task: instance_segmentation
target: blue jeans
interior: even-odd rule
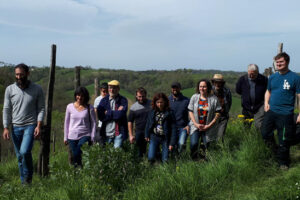
[[[123,136],[124,135],[120,134],[119,135],[114,137],[108,138],[106,138],[106,142],[109,143],[107,144],[114,143],[114,148],[118,148],[122,147],[123,140]]]
[[[179,153],[182,152],[185,147],[187,138],[188,137],[187,130],[186,130],[182,128],[177,128],[177,133],[179,134],[178,145],[178,151]]]
[[[192,159],[197,159],[198,157],[198,150],[199,140],[201,137],[203,145],[200,146],[203,151],[205,151],[207,147],[207,144],[205,136],[205,132],[199,131],[194,131],[192,135],[191,133],[190,140],[190,145],[191,155]]]
[[[72,153],[72,165],[77,166],[77,165],[82,166],[82,153],[81,148],[84,143],[91,141],[91,137],[87,136],[84,136],[78,140],[74,140],[68,139],[69,147]]]
[[[22,127],[13,126],[12,137],[17,158],[21,182],[24,183],[24,181],[28,183],[32,182],[33,169],[32,156],[31,151],[33,147],[34,137],[34,131],[36,127],[36,123],[31,125],[21,126]]]
[[[154,162],[156,157],[156,153],[157,153],[159,149],[159,145],[162,145],[162,162],[166,162],[168,159],[168,144],[167,140],[165,136],[159,136],[152,134],[150,136],[150,141],[148,155],[148,159],[150,162]]]

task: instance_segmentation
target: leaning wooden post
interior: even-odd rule
[[[95,78],[94,81],[94,92],[95,98],[99,96],[100,95],[99,88],[99,82],[98,78]]]
[[[75,89],[81,85],[80,82],[80,72],[81,66],[76,66],[75,69]]]
[[[277,54],[282,53],[283,49],[283,43],[279,43],[278,45],[278,49]],[[273,61],[273,68],[275,73],[277,70],[276,64],[274,59]]]
[[[53,94],[55,78],[56,53],[56,45],[52,44],[51,60],[50,73],[49,77],[48,88],[46,97],[46,107],[45,112],[46,110],[45,120],[45,124],[44,124],[42,133],[41,138],[41,142],[39,159],[38,168],[38,173],[42,176],[47,176],[49,173],[49,163],[50,145],[51,125],[53,98]]]

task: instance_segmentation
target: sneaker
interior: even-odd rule
[[[284,170],[285,171],[289,169],[290,168],[286,165],[280,165],[280,170]]]

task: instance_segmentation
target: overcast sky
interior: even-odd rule
[[[50,52],[51,44],[57,44],[57,66],[73,67],[79,65],[97,68],[122,68],[134,70],[157,69],[166,69],[171,70],[181,68],[230,70],[239,71],[246,71],[247,64],[256,63],[262,69],[271,66],[273,57],[277,52],[279,42],[284,42],[283,48],[291,57],[290,69],[300,72],[300,0],[294,0],[169,0],[38,0],[0,0],[0,61],[15,64],[23,62],[29,65],[40,66],[48,66],[50,62]]]

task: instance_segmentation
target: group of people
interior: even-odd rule
[[[175,152],[180,153],[185,150],[188,136],[190,136],[190,148],[191,158],[205,160],[205,152],[212,141],[223,140],[228,122],[232,99],[230,90],[225,87],[225,80],[221,74],[215,74],[211,80],[201,79],[196,86],[196,92],[190,99],[181,94],[181,85],[178,81],[171,84],[171,94],[158,93],[153,96],[152,100],[147,99],[147,91],[142,86],[136,90],[136,102],[131,106],[127,118],[128,100],[120,94],[120,83],[116,80],[101,84],[100,91],[100,96],[95,99],[94,106],[89,104],[90,98],[88,91],[85,87],[78,87],[74,93],[74,102],[67,105],[65,117],[64,132],[64,143],[69,146],[72,156],[72,165],[81,167],[81,146],[85,143],[98,143],[102,145],[113,143],[114,148],[120,148],[125,140],[129,138],[129,142],[136,145],[140,157],[146,155],[148,143],[148,159],[152,164],[160,154],[163,162],[168,160],[169,152]],[[300,76],[288,69],[290,58],[286,53],[281,53],[274,57],[278,71],[268,78],[260,74],[257,65],[251,63],[248,67],[248,73],[240,78],[236,84],[236,92],[241,95],[242,103],[242,112],[246,119],[254,118],[254,124],[258,131],[261,131],[263,139],[272,149],[277,156],[279,164],[282,169],[287,169],[290,163],[289,150],[295,134],[295,123],[300,124],[300,113],[294,121],[294,105],[296,96],[300,97]],[[15,147],[22,183],[30,183],[32,179],[32,159],[31,152],[34,137],[38,137],[41,132],[41,128],[44,115],[44,97],[41,87],[28,80],[29,68],[24,64],[20,64],[15,67],[15,74],[16,82],[6,88],[3,110],[3,139],[9,139],[11,135]],[[279,145],[274,142],[274,129],[277,129]],[[12,123],[12,133],[9,132],[9,127]]]

